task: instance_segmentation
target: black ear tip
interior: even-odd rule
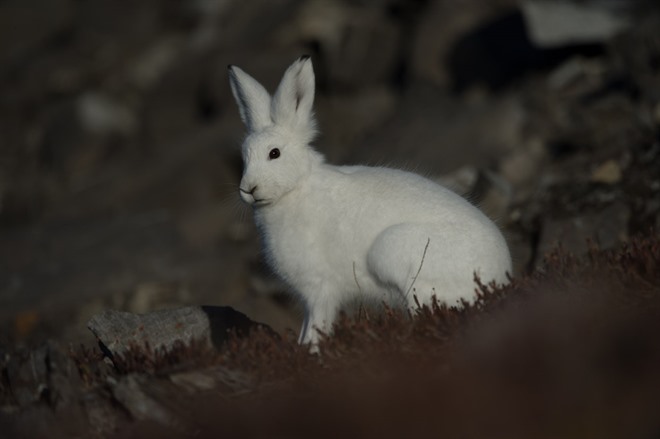
[[[232,64],[228,64],[227,68],[231,71],[232,70],[234,66]]]
[[[306,54],[302,55],[299,59],[301,61],[305,61],[311,58],[311,56]]]

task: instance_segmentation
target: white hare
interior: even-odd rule
[[[261,234],[268,262],[303,301],[306,314],[298,342],[317,344],[320,331],[329,332],[340,307],[346,301],[360,295],[391,303],[415,307],[414,295],[422,303],[429,303],[435,295],[439,301],[455,306],[461,299],[474,300],[475,294],[474,273],[479,274],[481,281],[504,283],[511,268],[511,259],[507,245],[498,227],[474,206],[453,192],[416,174],[382,167],[352,166],[335,166],[325,163],[324,157],[309,145],[316,135],[316,125],[312,109],[315,89],[315,79],[310,57],[302,56],[287,69],[273,97],[257,81],[237,67],[229,65],[230,85],[248,132],[242,147],[244,171],[240,185],[240,195],[245,202],[253,206],[256,223]]]

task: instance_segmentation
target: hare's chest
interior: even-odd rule
[[[279,216],[275,215],[257,219],[257,224],[262,233],[264,251],[270,265],[284,280],[296,287],[301,288],[320,283],[334,283],[340,278],[345,278],[351,274],[351,256],[346,244],[346,232],[341,230],[341,224],[313,214],[309,215],[309,210],[298,212],[290,208]]]
[[[277,212],[267,216],[257,216],[255,219],[262,236],[262,243],[268,262],[279,273],[286,276],[301,270],[315,258],[318,248],[313,239],[314,233],[309,229],[310,225],[305,220],[304,215],[288,215]]]

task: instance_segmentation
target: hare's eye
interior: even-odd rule
[[[280,151],[278,148],[274,148],[270,150],[269,155],[269,159],[276,159],[280,157]]]

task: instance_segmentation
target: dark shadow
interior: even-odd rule
[[[230,307],[224,306],[201,306],[202,311],[208,316],[211,335],[211,341],[216,349],[222,348],[229,339],[232,333],[240,337],[247,336],[253,330],[258,329],[279,340],[279,335],[267,325],[253,321],[244,314]]]
[[[516,9],[480,26],[465,35],[452,48],[446,61],[453,80],[455,91],[460,92],[474,85],[481,84],[494,91],[508,87],[529,73],[551,69],[567,59],[577,55],[588,57],[602,55],[605,51],[604,44],[574,44],[552,48],[540,48],[535,46],[529,38],[522,12]]]

